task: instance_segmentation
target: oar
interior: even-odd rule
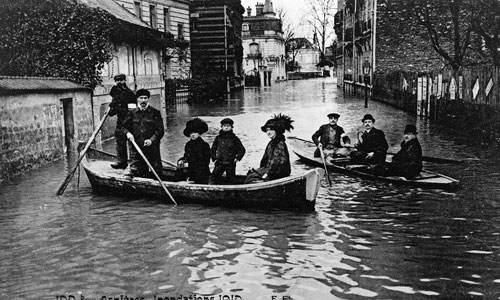
[[[85,154],[94,140],[97,134],[100,130],[109,114],[110,110],[110,108],[108,107],[103,117],[97,127],[92,134],[89,139],[82,152],[81,152],[79,157],[74,168],[69,172],[64,181],[59,188],[56,193],[56,195],[62,195],[67,186],[71,180],[82,159],[84,158]]]
[[[134,147],[141,156],[155,176],[162,187],[166,193],[170,198],[175,205],[177,205],[177,204],[173,197],[168,190],[157,173],[152,166],[142,151],[137,144],[133,139],[129,139],[129,140],[133,145]]]
[[[322,148],[320,147],[318,147],[318,148],[320,152],[324,167],[326,176],[327,176],[327,178],[330,188],[332,185],[328,170],[326,165],[326,161],[324,153]]]
[[[175,163],[162,159],[161,160],[161,161],[173,167],[177,168],[177,165]]]

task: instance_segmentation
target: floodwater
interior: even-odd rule
[[[500,299],[500,165],[489,149],[459,145],[445,129],[377,102],[370,102],[368,110],[364,108],[364,99],[344,98],[332,78],[285,82],[261,89],[248,89],[222,103],[195,106],[179,105],[169,108],[168,129],[162,141],[163,158],[174,162],[181,156],[187,138],[182,135],[185,121],[197,115],[209,123],[210,131],[202,136],[210,143],[220,128],[219,122],[224,116],[235,120],[235,131],[248,150],[237,169],[240,173],[257,166],[268,139],[259,127],[275,113],[284,112],[295,120],[293,134],[307,139],[322,124],[327,122],[326,113],[337,112],[341,115],[339,123],[353,139],[361,128],[361,118],[366,113],[373,113],[377,127],[385,131],[392,151],[397,151],[405,123],[416,123],[425,155],[471,160],[463,165],[426,164],[428,168],[461,180],[461,188],[454,192],[394,186],[331,173],[332,188],[323,180],[315,211],[304,213],[276,210],[220,208],[197,205],[173,205],[153,199],[112,197],[94,194],[84,174],[76,175],[63,196],[56,197],[55,192],[65,177],[66,161],[59,161],[0,185],[0,299],[174,299],[178,300],[333,299]],[[309,169],[291,154],[293,172]],[[112,143],[104,148],[114,149]]]

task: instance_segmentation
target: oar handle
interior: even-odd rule
[[[87,143],[82,151],[80,152],[79,157],[74,168],[69,172],[64,181],[59,188],[56,193],[56,195],[62,195],[72,178],[74,174],[80,163],[84,157],[91,144],[94,140],[97,134],[100,130],[109,114],[110,110],[109,106],[105,112],[105,113],[98,126],[94,131],[90,137]]]
[[[177,205],[177,204],[173,197],[168,190],[159,176],[152,166],[149,161],[140,148],[137,144],[134,139],[130,139],[129,137],[129,140],[133,145],[136,150],[141,156],[146,163],[149,168],[157,179],[163,189],[169,197],[174,204]]]
[[[317,146],[320,152],[322,159],[325,171],[330,188],[332,185],[330,177],[326,164],[326,160],[322,147]]]

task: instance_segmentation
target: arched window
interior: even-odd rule
[[[249,49],[250,55],[255,56],[258,54],[259,54],[259,44],[254,42],[249,45]]]

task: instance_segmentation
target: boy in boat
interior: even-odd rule
[[[323,149],[325,156],[336,157],[344,156],[345,157],[349,155],[350,149],[345,146],[350,146],[350,139],[345,133],[344,129],[338,125],[338,120],[340,115],[336,113],[330,113],[326,116],[329,118],[329,123],[320,126],[318,130],[312,135],[312,141],[316,144],[317,148],[314,153],[314,157],[320,157],[320,149]]]
[[[388,176],[402,176],[409,180],[413,179],[420,174],[422,167],[422,149],[417,137],[418,132],[415,125],[409,124],[405,126],[404,135],[404,139],[401,143],[401,150],[393,156],[392,161],[393,162],[380,165],[375,168],[375,172],[377,175]]]
[[[375,165],[385,163],[386,155],[388,148],[388,144],[386,140],[384,132],[374,127],[375,120],[371,114],[365,114],[362,120],[365,131],[358,133],[358,140],[354,146],[356,150],[350,153],[351,162],[362,164]]]
[[[125,120],[130,109],[135,108],[136,102],[136,97],[133,91],[128,88],[126,84],[126,74],[119,74],[114,76],[115,86],[112,87],[109,94],[113,98],[109,106],[110,106],[109,116],[117,116],[115,132],[116,153],[118,161],[111,164],[111,167],[117,169],[125,169],[128,165],[127,137],[123,133],[123,123]]]
[[[202,134],[208,131],[208,124],[199,118],[194,118],[186,123],[186,127],[182,133],[191,139],[186,143],[184,156],[182,159],[187,162],[188,167],[188,177],[190,181],[194,181],[196,183],[201,183],[206,184],[210,175],[209,162],[210,164],[210,146],[201,137]]]
[[[242,159],[246,151],[239,138],[234,134],[233,129],[234,121],[229,118],[225,118],[220,121],[221,128],[219,135],[215,137],[211,149],[211,157],[215,165],[214,169],[209,179],[209,184],[215,184],[219,182],[223,173],[226,172],[226,179],[227,183],[232,183],[235,177],[236,163]]]
[[[282,178],[290,175],[291,171],[291,167],[288,149],[285,140],[284,132],[293,129],[292,122],[294,122],[289,116],[281,114],[272,116],[274,117],[268,120],[260,129],[265,132],[270,139],[260,163],[260,167],[256,170],[253,169],[249,171],[245,182],[248,183],[265,180],[270,180]]]
[[[150,92],[145,89],[141,89],[136,92],[137,102],[137,107],[129,112],[123,124],[123,131],[125,136],[130,140],[135,141],[138,146],[146,157],[151,165],[160,177],[162,174],[162,167],[160,151],[160,141],[164,134],[164,127],[161,112],[149,105]],[[151,173],[147,164],[133,146],[131,150],[132,161],[130,169],[133,176],[144,177],[153,177],[155,176]]]

